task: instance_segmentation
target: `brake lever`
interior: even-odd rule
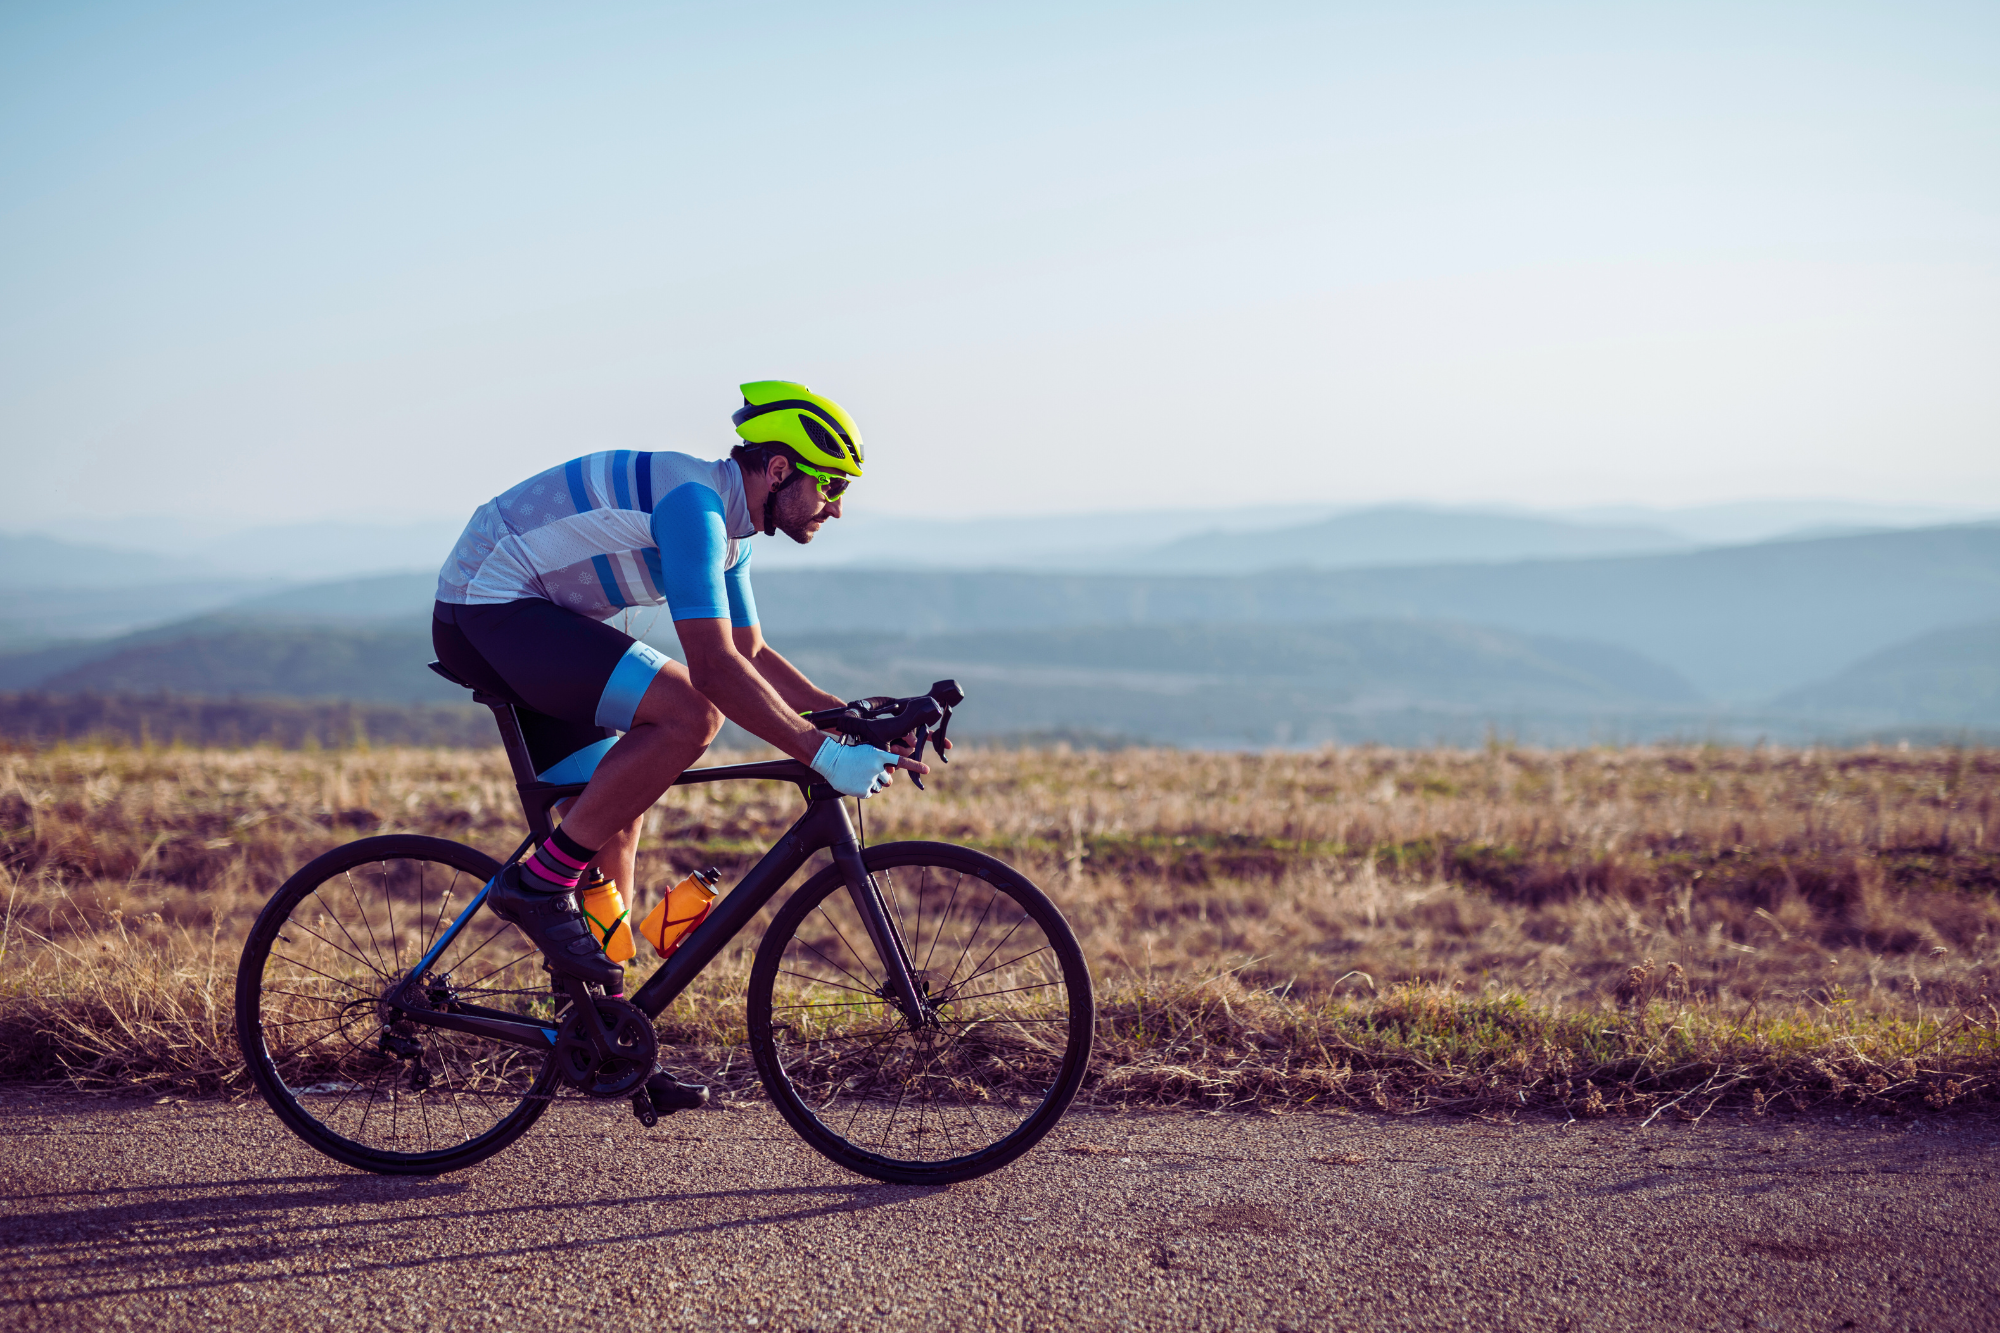
[[[915,742],[909,758],[921,763],[929,732],[928,725],[920,724],[914,732]],[[921,776],[912,771],[909,776],[919,791],[927,790],[921,780]]]
[[[935,729],[935,737],[938,743],[937,748],[937,756],[941,763],[949,763],[947,729],[952,719],[952,712],[951,708],[944,708],[942,718]]]

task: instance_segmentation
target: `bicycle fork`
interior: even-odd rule
[[[880,994],[902,1012],[912,1029],[938,1025],[936,1016],[919,986],[903,935],[872,876],[865,870],[858,842],[852,836],[831,846],[830,851],[845,880],[850,898],[863,922],[886,975]]]

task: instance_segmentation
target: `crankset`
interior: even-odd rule
[[[558,1032],[553,1052],[559,1076],[591,1097],[612,1098],[628,1095],[638,1089],[655,1070],[659,1044],[649,1016],[626,1000],[591,996],[591,1004],[573,1003]]]

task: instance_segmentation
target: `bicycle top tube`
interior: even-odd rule
[[[804,789],[814,786],[827,786],[825,779],[808,765],[792,759],[686,769],[674,782],[674,786],[743,779],[769,779],[790,781]]]

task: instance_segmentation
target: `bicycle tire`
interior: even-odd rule
[[[293,875],[267,903],[250,932],[237,974],[236,1015],[238,1041],[254,1084],[279,1118],[313,1148],[348,1165],[383,1174],[435,1175],[472,1165],[511,1144],[546,1111],[557,1065],[549,1055],[495,1040],[407,1022],[387,1028],[378,997],[422,956],[438,934],[500,869],[499,862],[477,849],[422,835],[391,835],[360,840],[324,853]],[[516,928],[482,912],[449,946],[430,971],[456,998],[515,1013],[554,1014],[560,1003],[534,946]],[[414,1062],[383,1049],[386,1032],[422,1051]],[[480,969],[473,977],[454,976],[470,966]]]
[[[1058,908],[1022,874],[988,855],[944,843],[906,842],[867,847],[863,857],[904,937],[919,984],[938,1013],[938,1027],[915,1028],[883,997],[884,976],[836,866],[824,869],[791,895],[760,943],[750,977],[747,1020],[753,1056],[767,1092],[788,1123],[817,1151],[857,1174],[895,1183],[944,1184],[980,1176],[1006,1165],[1033,1147],[1065,1112],[1086,1073],[1094,1025],[1092,985],[1080,947]]]

